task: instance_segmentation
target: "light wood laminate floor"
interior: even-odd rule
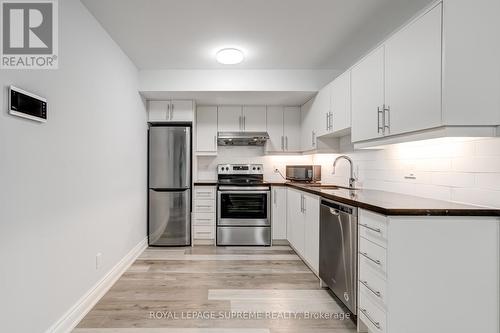
[[[132,265],[78,325],[74,333],[140,333],[297,333],[301,332],[322,333],[355,333],[356,329],[351,319],[345,317],[343,310],[326,290],[320,288],[318,279],[289,246],[259,247],[227,247],[198,246],[186,248],[148,248]]]

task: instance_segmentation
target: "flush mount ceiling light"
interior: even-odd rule
[[[238,49],[234,48],[226,48],[219,50],[216,54],[216,58],[217,62],[222,63],[220,64],[231,65],[238,64],[242,62],[244,58],[244,55],[242,51]]]

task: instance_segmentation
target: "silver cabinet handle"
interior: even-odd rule
[[[242,116],[239,116],[239,128],[241,132],[242,129]]]
[[[171,104],[170,113],[170,120],[174,119],[173,118],[174,110],[174,104]]]
[[[288,150],[288,136],[285,136],[285,150],[289,151]]]
[[[246,116],[243,116],[243,130],[245,130],[246,126]]]
[[[384,132],[385,134],[385,129],[387,129],[387,132],[390,133],[390,107],[384,104],[384,109],[383,107],[384,115]],[[386,116],[387,114],[387,118]],[[387,119],[387,123],[386,121]]]
[[[330,112],[330,131],[333,131],[333,119],[334,117],[333,112]]]
[[[381,233],[381,229],[372,227],[367,224],[363,224],[359,223],[359,225],[364,227],[372,231],[379,233]]]
[[[329,129],[330,121],[330,115],[329,111],[326,115],[326,131],[328,132],[330,128]]]
[[[315,144],[315,133],[316,132],[312,131],[312,145],[314,148]]]
[[[216,150],[217,146],[217,137],[218,136],[214,135],[214,150]]]
[[[284,137],[285,136],[281,136],[281,150],[285,150]]]
[[[275,206],[276,204],[276,196],[277,194],[276,189],[274,189],[273,194],[273,202]]]
[[[167,120],[170,120],[170,104],[167,104],[167,117],[166,115]]]
[[[360,280],[361,283],[369,290],[378,297],[381,298],[381,292],[375,290],[371,287],[369,286],[368,282],[364,280]]]
[[[366,258],[380,266],[381,265],[381,261],[377,259],[374,259],[371,257],[365,252],[359,252],[362,256]]]
[[[377,108],[377,131],[380,135],[381,132],[383,135],[384,131],[384,126],[381,126],[381,115],[382,117],[384,112],[382,108],[382,111],[379,105]]]
[[[375,321],[368,313],[366,309],[362,308],[359,308],[360,310],[377,329],[381,329],[381,327],[380,322]]]

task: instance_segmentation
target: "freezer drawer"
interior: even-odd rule
[[[149,226],[148,231],[149,245],[156,246],[183,246],[190,245],[191,237],[190,194],[190,190],[176,191],[160,191],[151,189],[149,192]]]
[[[256,245],[267,246],[271,245],[271,227],[253,227],[217,227],[217,245]]]
[[[182,189],[191,187],[190,171],[191,169],[190,152],[190,127],[158,127],[152,126],[149,131],[149,188],[176,189]]]

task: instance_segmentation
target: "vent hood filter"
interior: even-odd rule
[[[269,137],[268,132],[218,132],[218,145],[223,146],[264,146]]]

